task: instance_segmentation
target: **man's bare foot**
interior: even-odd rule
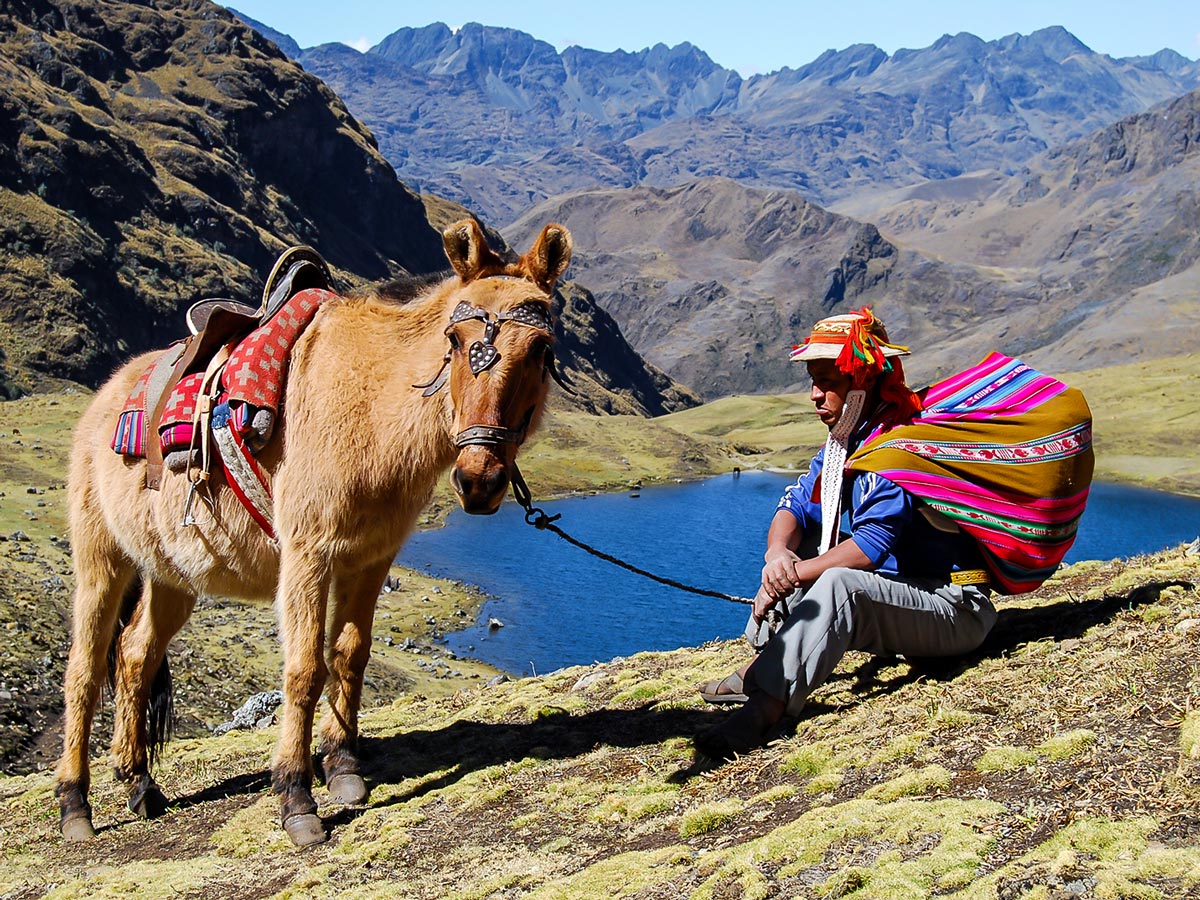
[[[703,731],[694,738],[694,744],[699,752],[712,759],[728,759],[737,754],[744,753],[764,745],[770,732],[782,719],[786,710],[786,703],[760,690],[751,690],[745,703],[718,726]]]

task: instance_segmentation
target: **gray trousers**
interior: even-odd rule
[[[942,583],[938,580],[889,578],[876,573],[836,567],[823,573],[808,590],[798,590],[786,600],[787,619],[773,635],[765,623],[760,626],[750,617],[745,636],[760,653],[747,672],[747,680],[760,689],[786,703],[789,715],[799,714],[812,690],[826,681],[846,651],[852,649],[880,655],[907,655],[917,657],[951,656],[972,651],[982,643],[998,617],[983,588]]]

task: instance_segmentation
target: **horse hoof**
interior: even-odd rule
[[[335,803],[347,805],[355,805],[363,803],[366,799],[368,794],[368,789],[364,780],[361,776],[355,773],[336,774],[327,784],[330,795],[330,800]]]
[[[129,810],[141,818],[146,819],[155,819],[162,815],[166,810],[168,803],[167,799],[157,785],[152,783],[130,798],[128,804]]]
[[[60,827],[64,841],[73,843],[90,841],[96,834],[89,815],[81,814],[63,820]]]
[[[304,813],[291,816],[283,822],[283,828],[295,845],[300,848],[306,847],[321,843],[327,840],[328,836],[319,817],[312,813]]]

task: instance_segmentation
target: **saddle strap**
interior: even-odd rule
[[[195,523],[191,513],[194,496],[204,490],[202,497],[212,510],[214,505],[208,491],[208,484],[211,468],[211,451],[210,426],[214,401],[214,385],[219,390],[219,376],[231,353],[231,344],[225,344],[216,353],[207,366],[197,394],[193,416],[191,442],[188,449],[186,476],[190,485],[181,525],[185,527]],[[200,445],[200,463],[198,467],[193,464],[197,441]]]
[[[227,485],[252,518],[273,542],[277,539],[273,524],[273,501],[270,480],[234,427],[227,421],[219,423],[214,422],[212,433],[226,478]]]
[[[180,380],[195,360],[202,343],[198,336],[189,336],[183,346],[183,351],[175,363],[158,396],[153,409],[145,425],[145,438],[147,466],[145,480],[147,489],[160,490],[163,470],[163,456],[158,430],[170,398]]]

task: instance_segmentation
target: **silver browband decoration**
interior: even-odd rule
[[[472,373],[476,376],[492,366],[499,360],[500,355],[493,344],[501,324],[506,321],[512,321],[552,333],[552,323],[548,311],[538,304],[526,303],[511,310],[494,315],[487,311],[463,301],[458,304],[452,313],[447,331],[455,324],[476,318],[485,324],[483,340],[473,342],[468,351],[468,360]]]
[[[484,337],[472,343],[468,349],[468,363],[472,373],[477,377],[501,358],[494,344],[500,326],[507,321],[539,329],[553,336],[553,322],[549,311],[540,304],[526,303],[507,311],[496,314],[463,301],[456,306],[450,317],[450,323],[444,332],[448,334],[454,325],[472,319],[478,319],[484,323]],[[413,386],[423,389],[423,396],[430,396],[444,386],[448,377],[447,366],[451,358],[448,352],[443,361],[442,367],[431,381]],[[552,351],[548,349],[546,355],[546,367],[557,383],[568,393],[573,393],[557,370]]]

